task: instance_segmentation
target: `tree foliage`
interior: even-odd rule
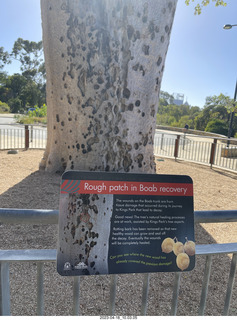
[[[18,38],[15,42],[10,56],[17,60],[21,63],[21,67],[20,68],[22,72],[22,76],[23,75],[27,78],[34,80],[39,83],[39,82],[43,82],[43,80],[45,76],[45,72],[43,60],[43,48],[42,41],[37,42],[25,40],[21,39],[23,38]]]
[[[37,42],[25,40],[18,38],[15,42],[11,53],[5,52],[3,47],[0,47],[0,100],[5,103],[7,103],[10,107],[11,112],[18,113],[22,113],[26,111],[29,106],[36,106],[34,105],[42,106],[45,102],[45,69],[43,59],[43,52],[42,41]],[[13,59],[18,60],[20,63],[21,74],[17,73],[9,76],[4,70],[4,65],[11,63]]]
[[[196,3],[195,8],[195,15],[200,15],[202,11],[203,7],[207,6],[210,2],[210,0],[203,0],[200,2]],[[215,6],[225,6],[228,4],[225,1],[221,0],[213,0],[211,1],[215,3]],[[185,0],[186,5],[189,5],[190,3],[191,2],[195,2],[195,0]]]
[[[166,92],[161,91],[161,97],[159,103],[157,118],[157,124],[170,126],[184,128],[185,125],[188,124],[189,128],[198,130],[203,131],[208,131],[222,134],[227,135],[228,131],[228,127],[230,122],[231,113],[233,112],[237,115],[237,110],[236,103],[233,99],[223,94],[211,96],[207,97],[204,107],[201,109],[196,106],[180,105],[182,106],[175,105],[168,102],[171,96],[171,95]],[[237,117],[235,116],[233,120],[232,129],[233,129],[232,133],[233,137],[237,130]]]

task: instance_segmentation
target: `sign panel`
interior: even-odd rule
[[[190,176],[146,174],[133,174],[98,172],[68,171],[63,174],[61,186],[59,218],[59,233],[57,259],[57,269],[60,275],[67,276],[104,274],[123,273],[173,272],[193,270],[195,264],[194,216],[193,207],[193,184]]]

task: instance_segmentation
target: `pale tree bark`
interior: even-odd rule
[[[41,0],[43,35],[47,81],[48,131],[48,142],[44,157],[40,166],[48,171],[83,170],[155,173],[155,164],[153,154],[153,142],[155,130],[159,91],[177,0]]]

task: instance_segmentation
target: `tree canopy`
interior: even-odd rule
[[[210,2],[210,0],[202,0],[200,4],[200,2],[197,3],[195,7],[195,12],[193,12],[197,15],[201,14],[202,10],[203,7],[207,6]],[[225,1],[221,0],[213,0],[211,1],[215,3],[215,6],[225,6],[228,4]],[[190,0],[185,0],[186,5],[189,5],[190,3],[190,1],[192,2],[196,2],[196,0]]]
[[[1,46],[0,48],[0,101],[10,107],[10,111],[14,113],[23,113],[30,106],[36,106],[34,105],[42,106],[45,102],[45,70],[43,56],[43,50],[42,41],[37,42],[25,40],[19,37],[15,42],[10,53],[6,51]],[[4,66],[11,63],[14,59],[20,62],[20,69],[21,73],[16,73],[12,75],[8,75],[4,70]]]
[[[179,106],[171,103],[169,103],[171,95],[169,93],[161,91],[157,116],[157,124],[170,126],[184,128],[185,124],[188,124],[189,128],[204,131],[212,132],[227,135],[229,123],[231,118],[231,113],[237,114],[237,109],[236,102],[228,96],[221,93],[220,95],[208,96],[205,103],[204,107],[202,109],[196,106],[183,105]],[[234,136],[237,132],[237,119],[236,115],[233,119],[232,129],[233,127],[232,136]]]

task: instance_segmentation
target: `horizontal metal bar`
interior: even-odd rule
[[[53,210],[31,209],[19,209],[1,208],[0,211],[0,222],[4,223],[15,224],[56,224],[58,223],[58,219],[59,211],[57,210]]]
[[[211,223],[230,222],[237,222],[237,210],[219,210],[215,211],[195,211],[194,214],[195,223]]]
[[[19,224],[57,224],[58,222],[59,211],[57,210],[28,209],[1,208],[0,208],[0,223]],[[237,222],[237,210],[220,210],[214,211],[194,211],[194,219],[195,223],[209,223],[230,222]]]
[[[57,251],[56,249],[30,249],[28,250],[0,250],[0,261],[5,262],[15,262],[20,261],[24,262],[29,261],[56,261]],[[216,244],[214,243],[212,244],[196,245],[196,255],[222,254],[237,253],[237,243],[232,243]]]
[[[31,249],[29,250],[0,250],[0,261],[5,262],[16,262],[39,261],[43,262],[44,261],[56,261],[57,251],[56,249]]]
[[[196,255],[201,255],[220,254],[225,254],[236,253],[237,251],[237,243],[224,243],[218,244],[214,243],[212,244],[196,245]]]

